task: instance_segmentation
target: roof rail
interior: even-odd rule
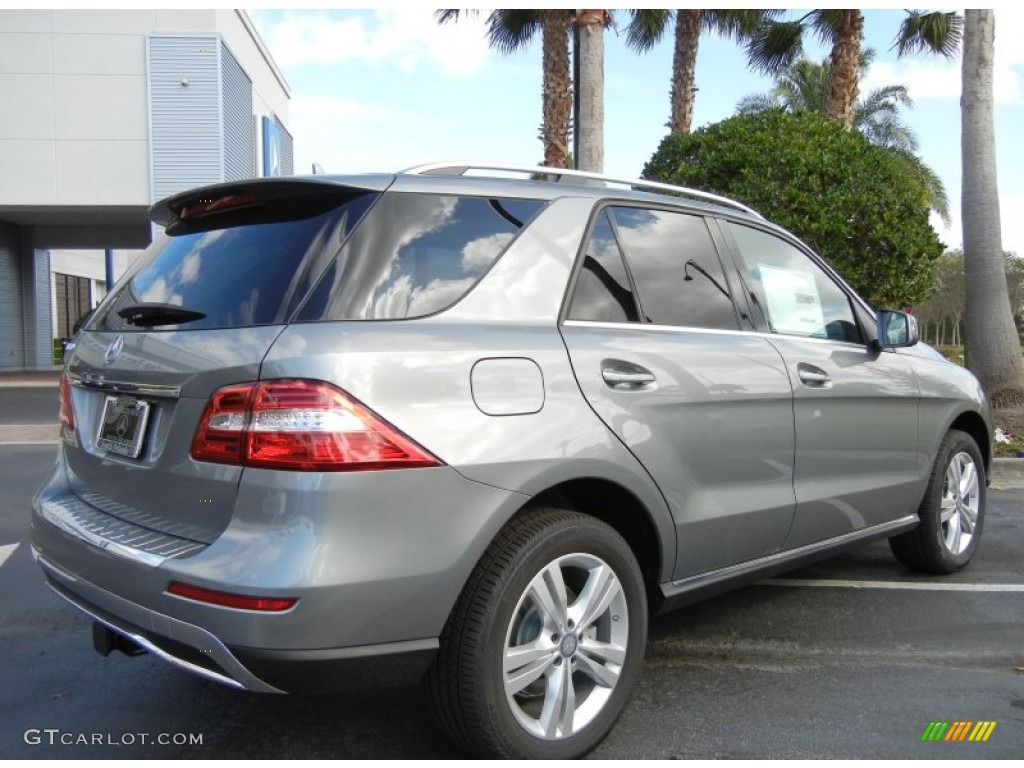
[[[554,176],[558,182],[575,179],[592,180],[606,183],[627,185],[631,187],[658,190],[716,203],[763,218],[758,212],[739,202],[726,197],[696,189],[641,179],[634,179],[611,176],[583,171],[550,167],[495,163],[458,161],[446,161],[420,165],[400,171],[400,173],[414,175],[462,176],[471,170],[515,172],[533,175]]]

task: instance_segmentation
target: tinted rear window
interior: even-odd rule
[[[90,327],[97,330],[136,331],[149,329],[130,325],[117,314],[119,310],[136,304],[151,303],[169,304],[202,313],[206,316],[177,326],[159,325],[158,330],[178,327],[187,330],[266,325],[286,322],[338,251],[346,236],[377,196],[369,193],[350,196],[324,213],[322,200],[316,201],[317,216],[277,221],[273,208],[253,215],[246,224],[161,238],[145,252],[129,274],[129,278],[116,287],[114,297]]]
[[[346,244],[297,318],[304,321],[333,320],[394,319],[420,317],[440,311],[457,302],[488,270],[527,221],[542,207],[543,201],[433,195],[418,193],[385,193]]]

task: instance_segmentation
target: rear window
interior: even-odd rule
[[[296,219],[295,208],[302,208],[302,200],[288,199],[286,208],[270,206],[248,216],[242,225],[219,228],[206,224],[204,230],[160,238],[141,256],[125,281],[116,286],[114,295],[91,324],[90,329],[126,332],[151,330],[147,327],[130,324],[117,313],[137,305],[166,304],[204,315],[179,325],[163,323],[154,326],[155,330],[180,329],[190,330],[282,324],[294,313],[338,251],[346,237],[378,195],[373,193],[359,193],[332,201],[322,199],[311,200],[307,208],[316,215]],[[240,222],[237,215],[230,218],[232,224]]]
[[[466,197],[415,193],[385,193],[343,248],[297,319],[306,321],[339,320],[401,319],[426,316],[447,308],[464,296],[495,262],[524,225],[543,205],[543,201],[501,198]]]

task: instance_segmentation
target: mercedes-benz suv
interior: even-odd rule
[[[583,755],[603,738],[624,706],[641,668],[649,615],[871,540],[886,537],[903,564],[932,573],[949,573],[970,561],[981,536],[993,428],[979,382],[920,342],[911,315],[873,309],[803,243],[739,203],[700,191],[551,169],[436,164],[396,174],[274,179],[221,184],[180,194],[154,205],[151,219],[165,230],[100,305],[69,350],[61,386],[61,444],[55,469],[34,500],[33,548],[48,584],[93,620],[97,650],[148,651],[206,678],[261,692],[338,690],[374,663],[426,676],[440,720],[456,742],[478,755],[556,757]]]

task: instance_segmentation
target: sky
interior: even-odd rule
[[[371,10],[295,10],[249,9],[249,14],[293,91],[287,123],[295,138],[295,172],[308,173],[316,161],[329,173],[394,171],[430,161],[462,159],[535,165],[541,161],[541,53],[539,36],[526,50],[507,56],[488,50],[483,14],[439,27],[432,8],[411,5]],[[878,55],[860,92],[895,83],[907,85],[915,106],[904,112],[904,120],[919,137],[921,158],[938,173],[947,188],[954,221],[948,229],[934,216],[933,221],[947,247],[960,247],[960,60],[921,55],[898,59],[891,47],[904,11],[865,8],[865,47],[875,48]],[[650,53],[638,54],[626,49],[623,31],[627,16],[623,10],[615,17],[620,29],[606,33],[605,88],[605,173],[637,178],[667,132],[672,48],[671,31]],[[1020,142],[1024,118],[1024,46],[1007,31],[1024,28],[1024,5],[996,8],[995,121],[1003,247],[1024,256],[1024,154]],[[743,95],[770,91],[771,79],[748,71],[742,50],[733,42],[704,34],[698,53],[694,128],[730,117]],[[808,55],[824,57],[828,52],[809,41]]]

